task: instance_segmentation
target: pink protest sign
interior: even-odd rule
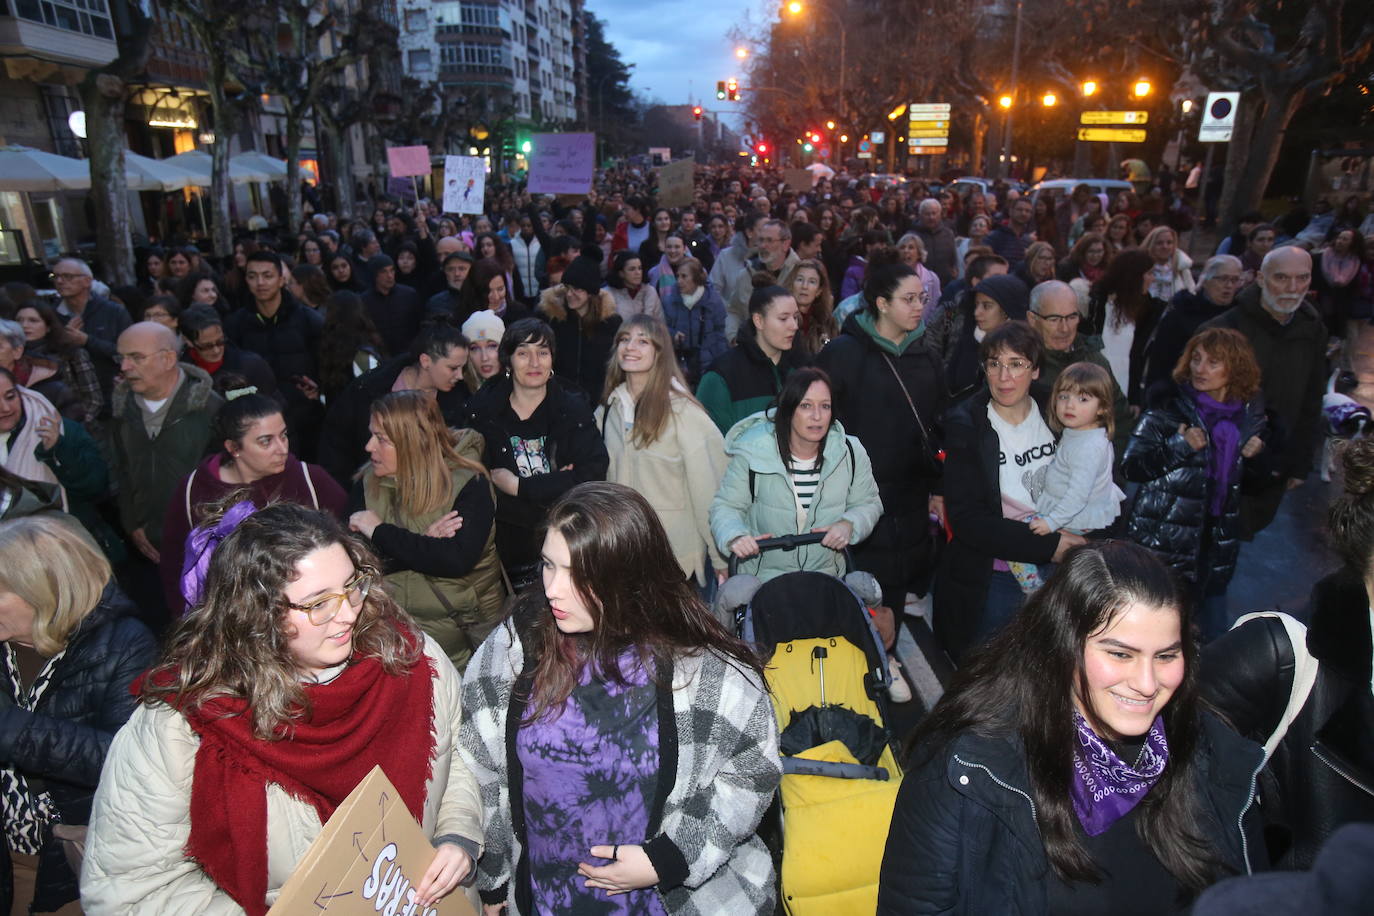
[[[430,157],[428,146],[391,147],[387,149],[388,161],[391,177],[425,176],[431,173]]]

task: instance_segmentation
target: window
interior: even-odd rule
[[[424,9],[410,9],[405,11],[405,27],[408,32],[420,32],[425,31],[428,27],[428,10]]]
[[[447,66],[463,65],[503,69],[509,69],[509,64],[505,57],[503,48],[498,45],[466,44],[445,44],[441,50],[441,64]]]
[[[408,68],[411,73],[430,73],[432,66],[431,53],[429,49],[416,49],[408,51]]]
[[[471,26],[489,28],[500,28],[500,13],[498,7],[489,5],[464,3],[461,7],[461,23],[465,26]]]
[[[106,0],[15,0],[14,6],[18,17],[55,27],[92,36],[113,40],[114,36]]]

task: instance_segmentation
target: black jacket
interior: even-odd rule
[[[1180,425],[1203,426],[1194,398],[1175,383],[1165,383],[1151,391],[1151,404],[1137,423],[1120,461],[1124,478],[1141,484],[1125,526],[1130,539],[1157,552],[1166,563],[1209,594],[1223,588],[1234,573],[1239,547],[1239,503],[1244,461],[1238,451],[1221,517],[1209,519],[1209,508],[1215,486],[1210,473],[1212,444],[1195,451],[1179,431]],[[1253,436],[1268,437],[1262,394],[1258,394],[1247,403],[1239,425],[1241,447]],[[1264,451],[1251,460],[1258,465],[1266,460]],[[1211,541],[1204,559],[1203,550],[1206,541]]]
[[[318,445],[317,460],[346,491],[351,487],[353,476],[366,459],[365,447],[370,436],[368,429],[373,402],[391,392],[402,371],[414,363],[409,356],[402,356],[385,363],[355,379],[330,402]],[[450,392],[437,392],[436,399],[446,422],[451,427],[462,427],[466,418],[465,405],[468,389],[461,381]]]
[[[1235,306],[1217,318],[1205,323],[1204,327],[1226,327],[1240,330],[1253,346],[1262,375],[1262,389],[1266,408],[1274,412],[1285,430],[1286,438],[1278,463],[1282,477],[1303,479],[1311,472],[1322,421],[1321,406],[1329,370],[1326,357],[1327,328],[1315,310],[1307,304],[1301,306],[1286,325],[1278,322],[1262,308],[1259,286],[1251,286],[1238,295]]]
[[[1200,287],[1195,291],[1180,290],[1173,298],[1169,306],[1160,318],[1147,348],[1144,384],[1147,391],[1157,383],[1170,379],[1174,367],[1186,348],[1187,343],[1201,325],[1223,315],[1231,306],[1214,306]]]
[[[363,294],[362,298],[368,315],[373,321],[389,355],[396,356],[406,353],[419,332],[424,317],[425,307],[415,289],[398,282],[387,295],[383,295],[374,287]]]
[[[233,344],[260,356],[266,361],[282,391],[286,393],[288,401],[303,399],[293,382],[298,375],[318,381],[317,357],[323,328],[323,316],[315,310],[298,302],[289,292],[283,290],[281,306],[271,319],[262,317],[254,306],[232,312],[225,320],[225,334]]]
[[[944,490],[946,514],[953,537],[944,549],[934,588],[935,631],[945,649],[956,659],[973,641],[986,600],[994,559],[1042,563],[1050,562],[1059,544],[1059,534],[1036,535],[1026,523],[1003,518],[999,472],[1001,449],[998,437],[986,413],[992,395],[986,388],[947,411],[944,420],[946,459],[944,463]],[[1031,393],[1043,415],[1048,392],[1034,386]]]
[[[1019,739],[985,736],[967,731],[904,778],[897,797],[880,876],[878,915],[927,914],[1049,916],[1048,886],[1052,876],[1036,820],[1024,747]],[[1198,749],[1197,790],[1205,806],[1193,827],[1202,831],[1212,850],[1227,867],[1244,874],[1267,864],[1259,838],[1258,813],[1254,804],[1255,775],[1261,764],[1261,749],[1227,729],[1218,719],[1204,713]]]
[[[227,341],[221,365],[214,373],[210,373],[212,379],[217,379],[224,374],[234,374],[242,376],[250,385],[257,388],[257,393],[284,403],[284,396],[278,387],[277,381],[271,368],[263,358],[256,353],[242,349]],[[183,363],[200,366],[190,356],[188,351],[182,358]]]
[[[56,824],[87,825],[92,801],[111,740],[137,706],[128,688],[134,679],[155,661],[157,646],[152,634],[136,619],[137,610],[112,579],[105,587],[97,607],[77,626],[34,712],[15,707],[8,683],[0,683],[0,757],[50,793],[58,813]],[[77,877],[68,866],[61,842],[49,836],[40,851],[34,911],[53,911],[78,897]],[[12,873],[5,845],[0,843],[4,864],[0,877],[5,906],[13,892]]]
[[[1309,869],[1323,843],[1341,824],[1374,820],[1374,696],[1370,690],[1372,646],[1368,597],[1360,574],[1344,569],[1316,583],[1311,596],[1307,648],[1319,663],[1317,678],[1307,700],[1275,750],[1261,776],[1260,788],[1268,849],[1278,868]],[[1244,736],[1263,743],[1274,732],[1288,703],[1294,676],[1294,655],[1286,632],[1276,618],[1255,618],[1208,645],[1201,666],[1204,694]]]

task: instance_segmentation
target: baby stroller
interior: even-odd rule
[[[870,914],[876,910],[878,876],[901,773],[893,751],[886,692],[891,677],[885,650],[863,602],[844,581],[818,572],[797,570],[763,583],[736,615],[740,636],[770,656],[765,673],[779,724],[784,773],[780,790],[782,839],[781,894],[784,910],[792,916]],[[819,533],[759,540],[760,549],[790,549],[822,540]]]

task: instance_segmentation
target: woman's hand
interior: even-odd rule
[[[812,533],[826,533],[821,542],[822,546],[838,551],[845,549],[850,543],[853,533],[853,524],[847,521],[843,520],[828,526],[812,529]]]
[[[945,505],[944,499],[942,495],[930,495],[928,502],[928,511],[937,517],[942,528],[947,525]]]
[[[363,510],[352,513],[349,519],[349,529],[361,533],[370,540],[376,527],[382,523],[380,516],[372,510]]]
[[[1178,432],[1182,436],[1190,447],[1195,451],[1201,450],[1207,446],[1208,442],[1208,438],[1205,430],[1199,427],[1190,427],[1185,424],[1181,423]]]
[[[615,860],[604,866],[593,866],[586,863],[579,863],[578,872],[586,878],[586,887],[605,889],[611,896],[654,886],[658,883],[659,877],[643,848],[638,845],[621,845],[617,847],[604,845],[591,847],[589,851],[592,856],[607,859],[617,856]]]
[[[1058,563],[1062,561],[1067,552],[1075,547],[1081,546],[1087,543],[1086,539],[1079,535],[1066,531],[1059,532],[1059,541],[1052,558],[1052,562]]]
[[[1032,532],[1038,535],[1046,535],[1053,532],[1047,520],[1037,517],[1028,523]]]
[[[1252,436],[1246,442],[1241,450],[1242,457],[1246,459],[1252,458],[1264,449],[1265,444],[1261,438],[1257,436]]]
[[[506,912],[506,903],[500,903],[498,904],[484,904],[482,910],[482,916],[503,916]]]
[[[773,536],[765,533],[760,535],[756,538],[750,535],[741,535],[729,543],[729,549],[734,556],[740,559],[745,559],[755,556],[760,552],[757,541]]]
[[[463,526],[463,519],[456,510],[445,514],[428,526],[424,533],[426,537],[439,538],[452,538]]]
[[[512,497],[518,496],[519,480],[518,476],[506,468],[497,468],[490,471],[492,484],[501,492]]]
[[[436,856],[424,874],[416,890],[416,903],[422,907],[433,906],[455,889],[463,878],[471,871],[472,861],[468,853],[459,846],[452,843],[441,843],[436,849]]]
[[[50,451],[55,447],[62,433],[62,424],[60,419],[44,415],[37,423],[37,433],[44,449]]]

